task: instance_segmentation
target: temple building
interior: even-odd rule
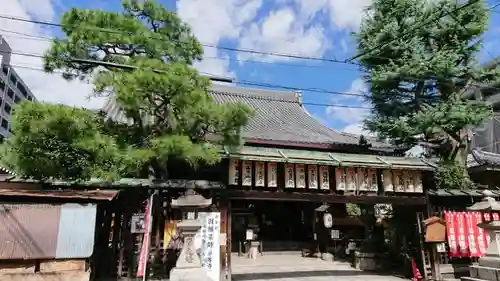
[[[238,148],[221,148],[222,161],[218,165],[193,170],[179,166],[170,168],[171,181],[164,183],[148,183],[144,180],[135,180],[131,187],[142,187],[137,192],[130,188],[123,191],[133,195],[121,195],[123,209],[114,216],[122,217],[124,236],[131,235],[136,238],[124,242],[126,251],[133,251],[116,257],[120,264],[118,276],[127,277],[134,276],[134,266],[137,262],[138,245],[129,241],[140,241],[141,234],[131,234],[126,226],[131,216],[129,212],[138,213],[142,210],[130,210],[131,206],[136,205],[144,186],[157,191],[155,206],[161,206],[161,210],[154,208],[151,254],[155,257],[150,261],[153,275],[168,274],[173,265],[169,257],[176,254],[170,253],[176,239],[175,222],[187,216],[171,208],[171,200],[179,197],[186,186],[196,186],[195,191],[212,200],[213,205],[202,212],[214,212],[218,215],[211,219],[209,229],[213,230],[213,221],[217,224],[217,231],[215,247],[202,262],[213,274],[214,267],[223,280],[231,279],[232,259],[242,255],[269,254],[276,252],[295,252],[299,255],[311,255],[330,252],[349,253],[367,243],[368,235],[366,213],[376,219],[368,223],[383,230],[387,223],[382,223],[384,214],[390,214],[393,209],[408,210],[406,220],[411,230],[409,236],[401,240],[407,241],[417,239],[412,245],[418,244],[418,235],[414,235],[418,212],[425,210],[428,175],[434,168],[432,164],[423,159],[399,156],[392,146],[367,137],[362,143],[359,136],[337,131],[327,127],[310,115],[304,107],[299,93],[287,91],[273,91],[261,89],[237,87],[231,84],[213,84],[209,92],[215,103],[243,103],[254,110],[251,120],[242,130],[243,144]],[[123,116],[115,102],[109,100],[104,108],[110,118],[123,121]],[[364,267],[369,269],[375,265],[365,263]],[[122,181],[109,187],[124,185]],[[357,207],[363,209],[361,213],[353,210]],[[363,260],[375,258],[368,254]]]

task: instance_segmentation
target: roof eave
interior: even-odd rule
[[[277,146],[284,146],[292,148],[297,148],[320,149],[327,149],[344,148],[348,147],[355,148],[359,147],[359,145],[354,143],[324,143],[300,142],[286,141],[272,140],[268,140],[253,138],[245,138],[245,144],[251,144]],[[370,147],[369,150],[377,152],[394,152],[394,148],[390,147]]]

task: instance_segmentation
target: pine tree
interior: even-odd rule
[[[466,89],[477,82],[490,83],[497,81],[499,77],[498,69],[485,70],[480,67],[476,58],[482,46],[481,36],[487,31],[488,19],[488,11],[483,1],[473,0],[468,1],[442,0],[433,1],[423,0],[375,0],[355,37],[357,41],[359,62],[367,73],[365,79],[370,88],[371,95],[368,99],[373,106],[372,114],[365,122],[366,129],[375,132],[382,138],[389,138],[400,144],[412,145],[419,143],[431,148],[440,156],[442,163],[438,177],[438,181],[441,187],[452,188],[469,186],[466,168],[466,158],[469,151],[470,137],[469,129],[482,123],[490,114],[489,106],[480,102],[462,100],[462,95]],[[449,178],[439,177],[442,172],[454,174]],[[416,29],[415,27],[424,23],[424,27]]]
[[[21,174],[37,178],[86,179],[93,177],[117,178],[125,176],[148,177],[151,173],[158,181],[170,178],[167,167],[173,163],[187,163],[196,166],[202,163],[213,164],[219,161],[220,145],[237,146],[240,142],[240,129],[247,121],[251,113],[249,108],[238,104],[228,105],[216,105],[207,93],[211,82],[193,69],[192,64],[202,58],[202,46],[192,34],[189,27],[174,13],[152,0],[123,0],[123,12],[72,9],[62,15],[61,26],[66,38],[54,41],[44,59],[47,72],[62,71],[65,79],[92,79],[95,96],[112,95],[129,123],[119,123],[107,120],[101,115],[87,110],[40,104],[23,104],[14,110],[13,135],[4,148],[8,164]],[[73,58],[132,65],[134,70],[100,66],[94,63],[77,63]]]

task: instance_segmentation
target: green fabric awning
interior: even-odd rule
[[[362,154],[335,153],[315,151],[292,149],[268,148],[260,147],[245,146],[235,151],[231,151],[225,150],[225,156],[234,159],[254,161],[283,162],[290,163],[307,164],[324,165],[346,167],[384,168],[391,169],[431,170],[434,168],[429,163],[419,158],[400,157],[388,156],[381,156]]]

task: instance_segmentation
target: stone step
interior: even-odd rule
[[[471,265],[469,268],[470,276],[474,278],[477,278],[492,281],[500,281],[500,269],[498,268],[489,267],[478,265]]]
[[[459,280],[463,281],[487,281],[489,280],[475,278],[471,277],[461,277],[462,278]]]
[[[470,277],[461,277],[460,281],[486,281],[488,280],[481,279]]]

